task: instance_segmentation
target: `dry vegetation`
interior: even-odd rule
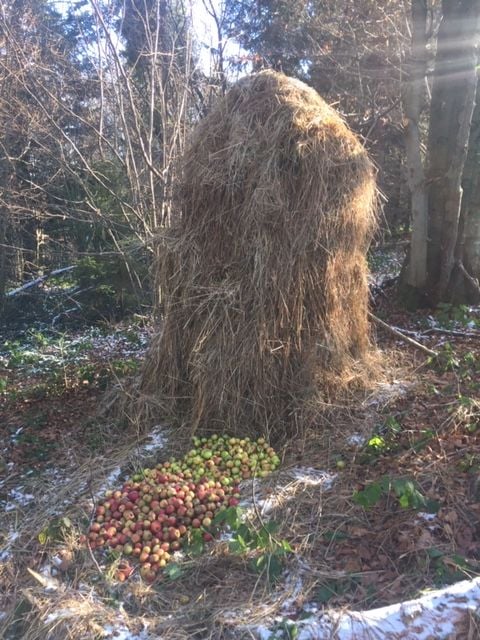
[[[141,387],[151,406],[157,405],[177,423],[187,422],[193,431],[214,429],[246,435],[266,434],[277,439],[297,435],[315,420],[316,401],[324,401],[332,387],[359,374],[360,365],[372,364],[367,317],[368,286],[365,255],[375,224],[375,188],[373,167],[359,141],[340,118],[312,89],[281,74],[269,71],[239,81],[197,127],[185,156],[184,181],[179,198],[181,216],[160,238],[158,276],[166,314],[161,334],[154,340],[146,362]]]
[[[443,353],[440,364],[426,365],[423,354],[389,342],[388,335],[377,336],[393,364],[393,380],[381,382],[373,393],[352,396],[341,404],[325,405],[316,427],[284,448],[282,469],[253,490],[251,483],[244,486],[244,496],[254,507],[250,513],[254,527],[273,519],[280,525],[275,537],[288,540],[294,551],[286,559],[284,572],[274,585],[251,569],[248,556],[231,553],[225,540],[216,543],[199,556],[181,560],[179,574],[146,587],[136,574],[123,585],[115,581],[113,566],[79,545],[78,536],[88,525],[95,497],[153,459],[141,446],[145,440],[129,426],[121,433],[116,426],[96,425],[103,437],[94,452],[84,443],[92,425],[82,426],[80,415],[96,409],[95,390],[77,394],[78,410],[71,414],[72,396],[64,396],[64,412],[51,413],[49,428],[61,425],[65,437],[51,458],[37,464],[23,458],[14,444],[5,455],[5,461],[16,460],[3,475],[2,495],[19,486],[35,500],[6,512],[1,522],[5,548],[1,566],[0,609],[5,614],[0,620],[0,635],[13,638],[88,639],[107,636],[115,629],[129,629],[132,633],[147,629],[154,635],[175,639],[200,638],[251,638],[251,625],[279,616],[295,621],[307,605],[362,609],[412,598],[420,589],[477,575],[480,560],[478,475],[480,466],[478,371],[478,329],[460,331],[471,336],[447,336],[454,346],[452,351],[445,347],[446,335],[437,332],[421,340]],[[395,491],[385,492],[367,509],[354,500],[355,493],[385,477],[411,479],[424,498],[438,502],[436,514],[422,516],[425,506],[401,506]],[[28,414],[48,407],[53,399],[48,397],[27,404],[24,397],[7,401],[4,427],[24,421]],[[155,461],[188,448],[187,429],[170,437],[168,446],[153,453]],[[408,317],[389,309],[392,322],[418,329],[426,317]],[[476,621],[470,617],[465,624],[465,637],[475,637]],[[377,436],[384,438],[384,445],[368,444]],[[109,475],[121,467],[123,475]],[[34,467],[35,478],[25,474]],[[332,486],[328,474],[337,476]],[[50,569],[60,563],[53,577]]]
[[[22,370],[9,372],[2,427],[6,436],[0,494],[5,513],[1,525],[3,548],[0,565],[0,636],[10,639],[90,640],[96,638],[242,639],[254,637],[254,625],[288,619],[294,626],[309,606],[359,609],[395,602],[417,595],[420,589],[477,575],[480,565],[480,455],[479,320],[471,310],[473,327],[442,328],[436,333],[420,333],[427,315],[408,316],[397,311],[392,301],[382,310],[390,322],[417,332],[417,337],[440,353],[434,363],[410,345],[392,343],[391,334],[377,336],[390,372],[381,378],[367,320],[366,246],[373,228],[375,192],[372,168],[362,148],[335,113],[311,90],[278,74],[263,73],[238,84],[199,127],[187,155],[180,222],[161,238],[164,257],[158,268],[165,306],[165,329],[154,340],[143,367],[141,393],[115,405],[122,421],[94,420],[101,393],[95,385],[67,387],[33,398],[21,384]],[[115,580],[115,561],[78,544],[101,493],[142,467],[185,452],[192,430],[267,434],[282,453],[282,469],[264,480],[243,485],[250,530],[260,532],[271,522],[279,523],[267,546],[234,551],[222,537],[198,555],[183,555],[151,586],[142,583],[136,571],[124,584]],[[149,453],[143,444],[150,426],[139,419],[141,406],[172,417],[166,442]],[[24,434],[53,433],[56,447],[40,460],[32,460]],[[278,557],[282,571],[271,573],[275,553],[284,540],[289,552]],[[263,554],[269,560],[260,573],[253,571],[250,560]],[[468,618],[464,637],[474,637],[476,621]],[[345,386],[362,372],[364,385]]]

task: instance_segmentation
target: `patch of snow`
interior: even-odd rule
[[[117,467],[112,470],[96,493],[97,496],[103,494],[113,486],[114,486],[120,476],[122,472],[121,467]]]
[[[435,520],[437,516],[435,513],[417,512],[417,518],[418,518],[425,521],[430,521]]]
[[[364,445],[366,441],[366,437],[363,435],[359,433],[354,433],[349,436],[346,441],[348,445],[360,447]]]
[[[65,470],[60,470],[59,468],[55,467],[50,467],[50,468],[43,470],[43,476],[49,478],[53,480],[63,480],[65,476]]]
[[[439,590],[429,592],[417,599],[368,611],[340,613],[329,611],[308,619],[294,621],[298,631],[297,640],[328,640],[333,637],[339,640],[365,640],[373,638],[377,640],[428,640],[435,638],[454,637],[466,611],[477,611],[480,599],[480,577],[470,581],[463,581]],[[274,640],[274,631],[263,625],[249,629],[261,640]]]
[[[108,625],[103,626],[104,638],[114,640],[148,640],[150,636],[145,629],[138,634],[131,632],[125,625],[121,624],[116,626]]]
[[[420,525],[424,526],[427,530],[433,532],[437,530],[439,525],[437,519],[437,514],[433,513],[419,512],[416,515],[415,522]]]
[[[285,590],[288,590],[290,593],[289,597],[283,602],[281,611],[284,616],[290,613],[293,613],[296,607],[296,601],[299,595],[301,594],[303,586],[303,581],[301,575],[288,574],[286,578],[285,586]]]
[[[337,475],[321,470],[308,467],[297,467],[279,474],[278,482],[274,491],[267,498],[257,498],[256,501],[261,510],[262,515],[266,515],[298,491],[298,485],[302,484],[306,486],[318,486],[325,490],[329,490],[333,485]]]
[[[21,427],[19,427],[15,433],[11,435],[11,440],[13,444],[16,444],[19,436],[20,435],[24,428],[22,425]]]
[[[34,495],[22,492],[24,487],[20,486],[17,488],[11,489],[8,494],[8,497],[12,500],[7,502],[3,506],[4,511],[8,512],[19,508],[20,507],[26,506],[35,499]]]
[[[405,395],[411,385],[401,381],[395,380],[391,383],[380,383],[376,391],[367,399],[365,403],[367,407],[371,407],[380,408],[384,407],[391,402]]]
[[[262,625],[258,625],[260,626],[256,627],[255,632],[256,637],[260,640],[270,640],[274,638],[274,636],[272,632],[266,627]]]
[[[11,546],[15,540],[19,538],[20,534],[16,531],[10,529],[9,533],[7,534],[5,542],[4,547],[0,553],[0,562],[6,562],[10,558],[11,554]]]
[[[36,571],[28,567],[27,568],[28,573],[34,578],[36,582],[43,586],[46,592],[50,592],[59,590],[64,588],[62,584],[53,574],[52,567],[47,563],[40,568],[39,572]]]
[[[67,618],[75,617],[77,615],[73,609],[64,608],[66,609],[59,609],[52,612],[48,614],[44,620],[45,624],[49,624],[56,621],[60,619]]]
[[[310,467],[297,467],[292,470],[292,477],[296,480],[306,485],[321,485],[325,489],[330,489],[332,486],[337,476],[336,474],[332,474],[328,472]]]
[[[148,438],[148,442],[141,446],[142,451],[147,453],[156,451],[160,449],[164,448],[167,443],[167,436],[165,432],[165,427],[162,427],[162,425],[156,425],[149,434]]]
[[[39,572],[40,575],[43,579],[43,585],[46,591],[55,591],[59,589],[61,585],[59,581],[55,576],[57,572],[49,563],[43,565]]]

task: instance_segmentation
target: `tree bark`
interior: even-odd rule
[[[468,153],[465,165],[462,184],[463,194],[459,226],[459,237],[455,253],[457,269],[456,277],[452,283],[452,301],[465,302],[475,304],[480,301],[480,297],[478,281],[480,277],[480,83],[477,83],[476,103],[472,119],[470,132]],[[466,277],[459,265],[463,265],[466,272],[470,277]]]
[[[4,298],[6,290],[7,276],[7,233],[6,235],[7,227],[7,221],[6,212],[3,207],[0,207],[0,312],[2,311],[4,304]]]
[[[411,195],[411,207],[412,229],[409,260],[405,274],[405,284],[418,289],[425,287],[427,277],[428,204],[423,158],[421,148],[421,138],[419,122],[425,105],[426,91],[427,43],[426,27],[427,23],[427,8],[424,0],[412,0],[412,52],[410,61],[406,64],[408,79],[404,85],[403,100],[405,123],[405,143],[407,166],[407,179]]]
[[[455,250],[459,237],[459,226],[462,197],[462,177],[467,154],[470,128],[475,101],[477,78],[476,65],[479,28],[480,0],[442,0],[443,16],[438,35],[434,74],[433,78],[428,147],[428,199],[429,217],[427,261],[428,276],[427,292],[432,303],[448,299],[449,288],[455,265]]]

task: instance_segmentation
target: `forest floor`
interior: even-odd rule
[[[108,488],[114,489],[136,470],[184,452],[189,444],[160,424],[147,435],[131,425],[111,424],[97,415],[107,386],[137,372],[151,331],[150,327],[126,326],[58,334],[33,330],[21,339],[7,339],[0,347],[0,512],[0,636],[10,640],[113,638],[125,640],[208,638],[308,638],[363,637],[358,633],[348,636],[327,626],[308,632],[307,625],[327,612],[363,611],[409,600],[434,589],[480,576],[480,309],[443,306],[434,316],[428,311],[408,313],[398,308],[388,291],[380,296],[376,314],[439,354],[435,359],[379,328],[376,341],[390,364],[388,377],[367,394],[324,409],[317,430],[283,450],[281,469],[260,482],[246,482],[242,487],[245,511],[277,523],[276,539],[288,541],[291,551],[282,557],[280,575],[253,571],[246,555],[231,552],[225,535],[206,547],[198,558],[180,554],[162,580],[147,586],[136,574],[120,584],[105,556],[94,554],[78,541],[88,528],[95,502]],[[404,635],[376,630],[376,638],[480,638],[479,621],[469,608],[452,632],[420,628]],[[403,623],[414,624],[418,611]]]

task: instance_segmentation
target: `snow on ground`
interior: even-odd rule
[[[157,425],[150,430],[150,431],[145,442],[138,444],[136,452],[138,456],[149,456],[163,449],[166,445],[168,441],[168,431],[167,427],[161,425]],[[122,469],[119,465],[110,472],[96,493],[97,496],[102,496],[107,490],[115,488],[122,473]]]
[[[105,634],[104,638],[110,640],[147,640],[152,637],[146,630],[142,630],[139,634],[131,632],[126,626],[122,625],[115,626],[111,625],[106,625],[103,629]]]
[[[480,578],[470,581],[464,581],[439,590],[429,592],[417,599],[368,611],[354,612],[339,612],[324,609],[322,605],[309,601],[302,610],[307,617],[298,620],[295,603],[302,590],[302,576],[308,572],[308,565],[299,559],[298,571],[286,576],[284,593],[289,593],[282,605],[282,616],[268,621],[264,625],[247,628],[253,637],[263,640],[275,640],[275,628],[286,623],[297,630],[297,640],[359,640],[427,640],[446,637],[455,633],[466,611],[475,612],[480,608]],[[250,506],[254,500],[264,513],[268,513],[295,491],[299,490],[299,485],[318,487],[322,490],[329,490],[335,482],[335,475],[324,471],[307,467],[297,467],[277,474],[274,492],[264,495],[264,489],[272,490],[268,482],[255,480],[250,487],[251,491]],[[147,640],[151,637],[146,628],[138,632],[130,631],[124,619],[120,615],[118,621],[103,626],[104,640]],[[46,564],[34,578],[44,581],[45,590],[58,589],[61,585],[50,565]],[[166,441],[165,431],[159,426],[152,433],[143,450],[153,451],[163,447]],[[61,618],[70,618],[72,612],[60,608],[48,614],[45,623],[50,624]],[[103,487],[111,488],[121,475],[121,468],[115,468],[106,479]],[[28,502],[34,497],[22,492],[20,488],[10,492],[12,498]],[[5,547],[0,560],[4,560],[9,546],[18,535],[12,529],[8,534]],[[432,520],[432,515],[418,512],[419,519]]]
[[[18,539],[20,534],[12,529],[10,529],[8,533],[4,537],[4,541],[2,544],[2,548],[0,552],[0,562],[4,562],[8,561],[11,555],[11,547],[14,542]]]
[[[148,441],[140,446],[141,453],[142,452],[151,454],[165,447],[168,441],[168,431],[166,427],[161,425],[155,425],[152,429],[148,435]]]
[[[289,470],[277,473],[277,482],[274,486],[268,497],[262,497],[261,493],[264,483],[253,484],[253,499],[261,510],[261,515],[267,515],[277,507],[294,495],[299,490],[299,485],[308,486],[316,486],[324,490],[330,490],[337,476],[328,472],[308,467],[296,467]]]
[[[470,581],[463,581],[439,590],[429,592],[417,599],[368,611],[342,613],[329,611],[313,615],[306,619],[293,622],[297,629],[296,640],[328,640],[332,638],[339,640],[428,640],[434,638],[454,637],[467,611],[477,614],[480,607],[480,577]],[[274,640],[275,630],[264,625],[249,629],[260,640]]]
[[[9,491],[8,496],[10,499],[5,502],[1,501],[0,502],[3,502],[2,506],[3,510],[7,512],[15,510],[28,505],[35,499],[34,495],[24,492],[24,486],[19,486],[16,488],[14,488]]]
[[[366,443],[367,439],[365,436],[359,433],[352,433],[347,439],[347,444],[353,447],[361,447]]]
[[[121,466],[117,466],[108,475],[96,493],[97,496],[103,495],[106,491],[116,487],[116,484],[122,472]]]
[[[144,355],[151,335],[151,328],[133,327],[124,327],[107,334],[96,326],[75,334],[53,334],[47,331],[45,335],[32,333],[20,341],[8,342],[0,346],[0,364],[7,368],[20,369],[30,375],[43,374],[56,368],[72,364],[78,365],[89,363],[93,353],[97,359],[111,360],[113,358],[139,358]]]
[[[412,385],[403,381],[395,380],[391,383],[380,383],[374,393],[369,397],[365,403],[367,407],[372,407],[376,409],[380,409],[401,397],[404,396]]]

